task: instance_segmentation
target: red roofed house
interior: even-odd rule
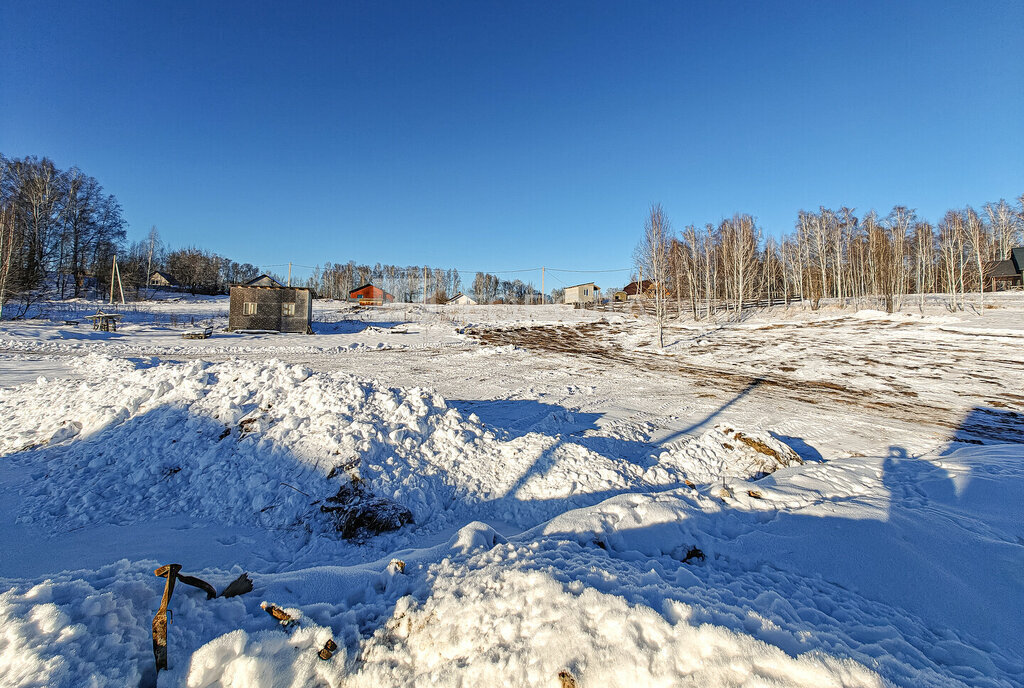
[[[366,284],[349,292],[349,300],[358,300],[359,305],[381,305],[386,302],[394,302],[394,296],[371,284]]]

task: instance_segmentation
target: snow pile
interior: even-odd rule
[[[441,545],[395,553],[403,559],[254,575],[254,592],[237,598],[206,600],[203,592],[179,586],[171,603],[174,615],[168,638],[170,669],[159,677],[161,686],[394,685],[467,685],[483,676],[503,685],[559,685],[558,673],[567,672],[580,685],[832,686],[1011,687],[1024,681],[1024,661],[1016,645],[1023,629],[1011,603],[1023,594],[1014,563],[1019,562],[1024,511],[1024,459],[1018,446],[969,447],[945,456],[863,458],[789,467],[755,483],[761,498],[741,498],[685,487],[653,494],[622,494],[505,539],[484,523],[470,523]],[[0,684],[7,686],[137,685],[153,671],[148,631],[164,582],[152,575],[153,562],[120,563],[94,571],[81,571],[36,581],[0,581],[0,625]],[[284,628],[261,608],[262,600],[298,612],[299,623]],[[196,572],[221,589],[237,572]],[[339,646],[328,661],[316,657],[329,638]],[[734,493],[749,482],[728,483]],[[698,548],[704,558],[685,555]]]
[[[181,514],[227,524],[342,532],[346,537],[363,536],[412,522],[422,524],[473,511],[529,527],[570,508],[590,505],[618,493],[691,482],[705,484],[722,477],[754,478],[799,460],[789,448],[771,437],[718,428],[685,442],[647,466],[592,450],[583,440],[556,432],[569,422],[567,412],[536,425],[544,431],[512,437],[487,429],[474,414],[466,417],[431,390],[390,388],[343,373],[313,373],[310,368],[278,362],[235,361],[222,363],[151,364],[94,356],[76,361],[84,380],[47,380],[0,391],[0,416],[11,419],[0,430],[0,452],[34,470],[21,520],[64,531],[90,523],[124,524]]]
[[[305,685],[315,677],[330,686],[394,686],[398,685],[465,686],[469,677],[489,677],[488,685],[558,685],[559,672],[567,672],[582,686],[679,685],[681,681],[719,687],[759,685],[881,686],[879,676],[855,662],[813,652],[795,657],[745,634],[710,625],[690,625],[688,605],[669,602],[662,613],[580,585],[567,587],[547,573],[494,567],[474,568],[445,561],[432,569],[433,591],[422,604],[410,595],[399,599],[390,618],[362,644],[359,660],[346,663],[344,656],[318,663],[313,649],[328,629],[312,627],[305,631],[309,637],[266,632],[252,636],[242,631],[228,633],[194,653],[186,685],[264,688],[280,685],[280,676],[296,677],[291,685]]]
[[[772,473],[781,468],[802,464],[802,460],[791,447],[766,433],[756,432],[745,433],[725,425],[719,425],[695,438],[688,438],[676,444],[657,457],[657,465],[652,469],[660,482],[684,481],[696,485],[706,485],[725,479],[756,480]]]
[[[452,455],[486,432],[480,425],[464,419],[433,392],[417,389],[391,389],[347,375],[312,374],[308,368],[275,362],[188,363],[138,367],[101,356],[81,361],[86,378],[82,381],[54,380],[0,391],[0,415],[12,419],[0,433],[0,451],[36,469],[23,520],[45,522],[60,530],[95,521],[125,523],[182,513],[223,523],[302,526],[315,529],[331,520],[321,515],[327,499],[354,485],[401,502],[423,519],[452,502],[453,493],[443,466],[432,460],[442,448]]]
[[[0,625],[5,630],[0,636],[0,685],[18,687],[91,685],[100,688],[139,685],[143,665],[152,664],[150,630],[141,615],[151,601],[152,591],[135,576],[121,580],[128,570],[126,561],[93,572],[63,575],[31,585],[13,585],[0,595]]]

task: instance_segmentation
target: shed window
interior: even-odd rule
[[[282,303],[282,316],[294,316],[295,312],[295,303]]]
[[[255,315],[257,312],[257,302],[244,302],[243,307],[243,315]]]

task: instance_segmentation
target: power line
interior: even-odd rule
[[[545,268],[549,271],[577,273],[601,273],[624,272],[628,272],[632,270],[632,268],[609,269],[605,270],[576,270],[553,268]]]

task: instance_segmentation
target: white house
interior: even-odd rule
[[[150,277],[150,285],[156,287],[175,287],[179,286],[177,281],[168,273],[160,271],[153,271]]]
[[[566,287],[564,293],[564,304],[583,303],[595,303],[599,289],[593,282],[591,282]]]
[[[447,304],[462,305],[477,305],[477,301],[476,301],[467,295],[460,293],[450,299],[446,302]]]

